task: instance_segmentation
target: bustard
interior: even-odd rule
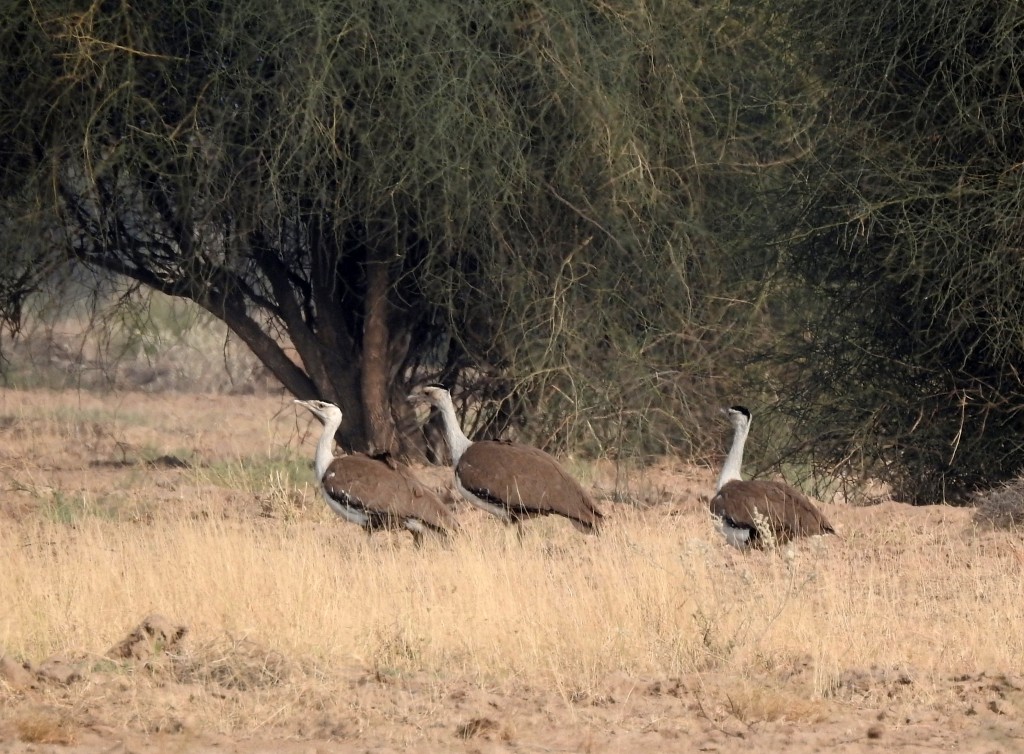
[[[324,426],[318,442],[314,464],[316,477],[323,495],[331,510],[346,520],[361,526],[370,536],[374,531],[404,528],[411,532],[417,547],[421,544],[423,532],[429,532],[447,537],[459,528],[454,515],[434,493],[421,484],[388,456],[375,456],[353,453],[335,457],[332,452],[333,439],[342,422],[342,413],[339,407],[331,403],[318,400],[294,401],[309,410]]]
[[[455,483],[461,494],[474,505],[517,527],[518,534],[522,537],[522,520],[552,513],[565,517],[578,529],[586,533],[596,533],[603,515],[593,500],[577,481],[569,475],[553,457],[541,450],[524,444],[492,440],[470,441],[459,425],[450,393],[442,385],[428,385],[414,390],[409,401],[429,403],[440,412],[453,464]]]
[[[749,547],[765,547],[764,535],[769,534],[776,544],[782,544],[795,537],[835,533],[833,527],[808,497],[784,482],[764,480],[743,481],[741,477],[742,456],[751,421],[750,411],[741,405],[723,409],[734,428],[734,437],[717,482],[716,493],[710,503],[711,512],[716,517],[718,528],[730,545],[742,549]]]

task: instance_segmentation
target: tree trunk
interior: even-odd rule
[[[376,248],[368,250],[366,266],[367,287],[365,301],[362,365],[362,396],[365,409],[366,429],[371,452],[397,452],[395,423],[391,412],[388,387],[390,371],[389,354],[390,333],[388,325],[390,276],[387,255]]]

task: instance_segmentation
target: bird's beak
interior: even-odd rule
[[[411,403],[419,403],[424,401],[422,395],[416,392],[412,392],[407,396],[406,400]]]

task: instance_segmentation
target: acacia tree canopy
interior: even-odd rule
[[[305,0],[232,4],[179,0],[140,8],[126,3],[38,0],[8,10],[0,35],[0,315],[16,328],[24,300],[71,262],[194,301],[223,320],[294,395],[335,400],[346,412],[340,442],[350,449],[397,449],[407,443],[405,394],[411,381],[441,378],[474,400],[473,433],[525,431],[541,444],[616,453],[677,451],[701,455],[721,445],[713,408],[742,394],[783,437],[776,451],[804,463],[855,468],[891,482],[898,495],[915,502],[950,500],[1018,473],[1024,462],[1021,212],[1024,19],[1017,4],[936,0],[918,3],[706,2],[627,4],[581,2]]]
[[[20,293],[40,282],[31,272],[74,261],[198,303],[228,324],[293,395],[335,400],[347,416],[339,439],[348,449],[393,449],[401,444],[407,382],[425,375],[459,381],[485,403],[481,429],[499,433],[509,421],[531,418],[544,443],[592,441],[602,448],[631,443],[650,449],[693,446],[694,404],[717,389],[715,352],[734,348],[753,305],[737,314],[734,295],[747,281],[736,259],[715,258],[723,239],[765,221],[754,195],[757,162],[787,154],[797,125],[769,104],[747,102],[772,59],[747,26],[702,2],[622,8],[579,2],[377,2],[366,0],[227,3],[185,0],[154,4],[41,0],[12,11],[0,33],[1,220],[10,227],[4,316],[16,323]]]
[[[821,83],[814,149],[802,161],[791,163],[793,192],[782,242],[788,278],[800,282],[808,303],[796,337],[779,341],[774,357],[790,365],[783,407],[806,438],[821,438],[811,449],[825,463],[847,462],[891,483],[894,493],[908,502],[961,501],[972,491],[1010,478],[1024,469],[1024,311],[1024,169],[1024,142],[1019,135],[1024,116],[1024,13],[1018,3],[932,0],[913,3],[870,2],[837,4],[790,0],[776,4],[786,43],[795,59]]]

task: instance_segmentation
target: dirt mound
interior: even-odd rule
[[[19,661],[8,655],[0,653],[0,681],[12,690],[19,691],[39,688],[46,685],[67,686],[81,681],[91,674],[92,664],[87,656],[72,657],[62,654],[54,655],[36,664],[27,660]],[[185,626],[176,624],[158,613],[145,618],[120,641],[107,652],[106,656],[111,659],[147,662],[158,655],[180,651],[181,644],[188,630]]]
[[[952,678],[953,687],[957,697],[964,705],[964,714],[973,716],[984,710],[1006,717],[1019,718],[1024,714],[1024,676],[1002,673],[990,675],[982,672],[975,674],[965,674]]]

